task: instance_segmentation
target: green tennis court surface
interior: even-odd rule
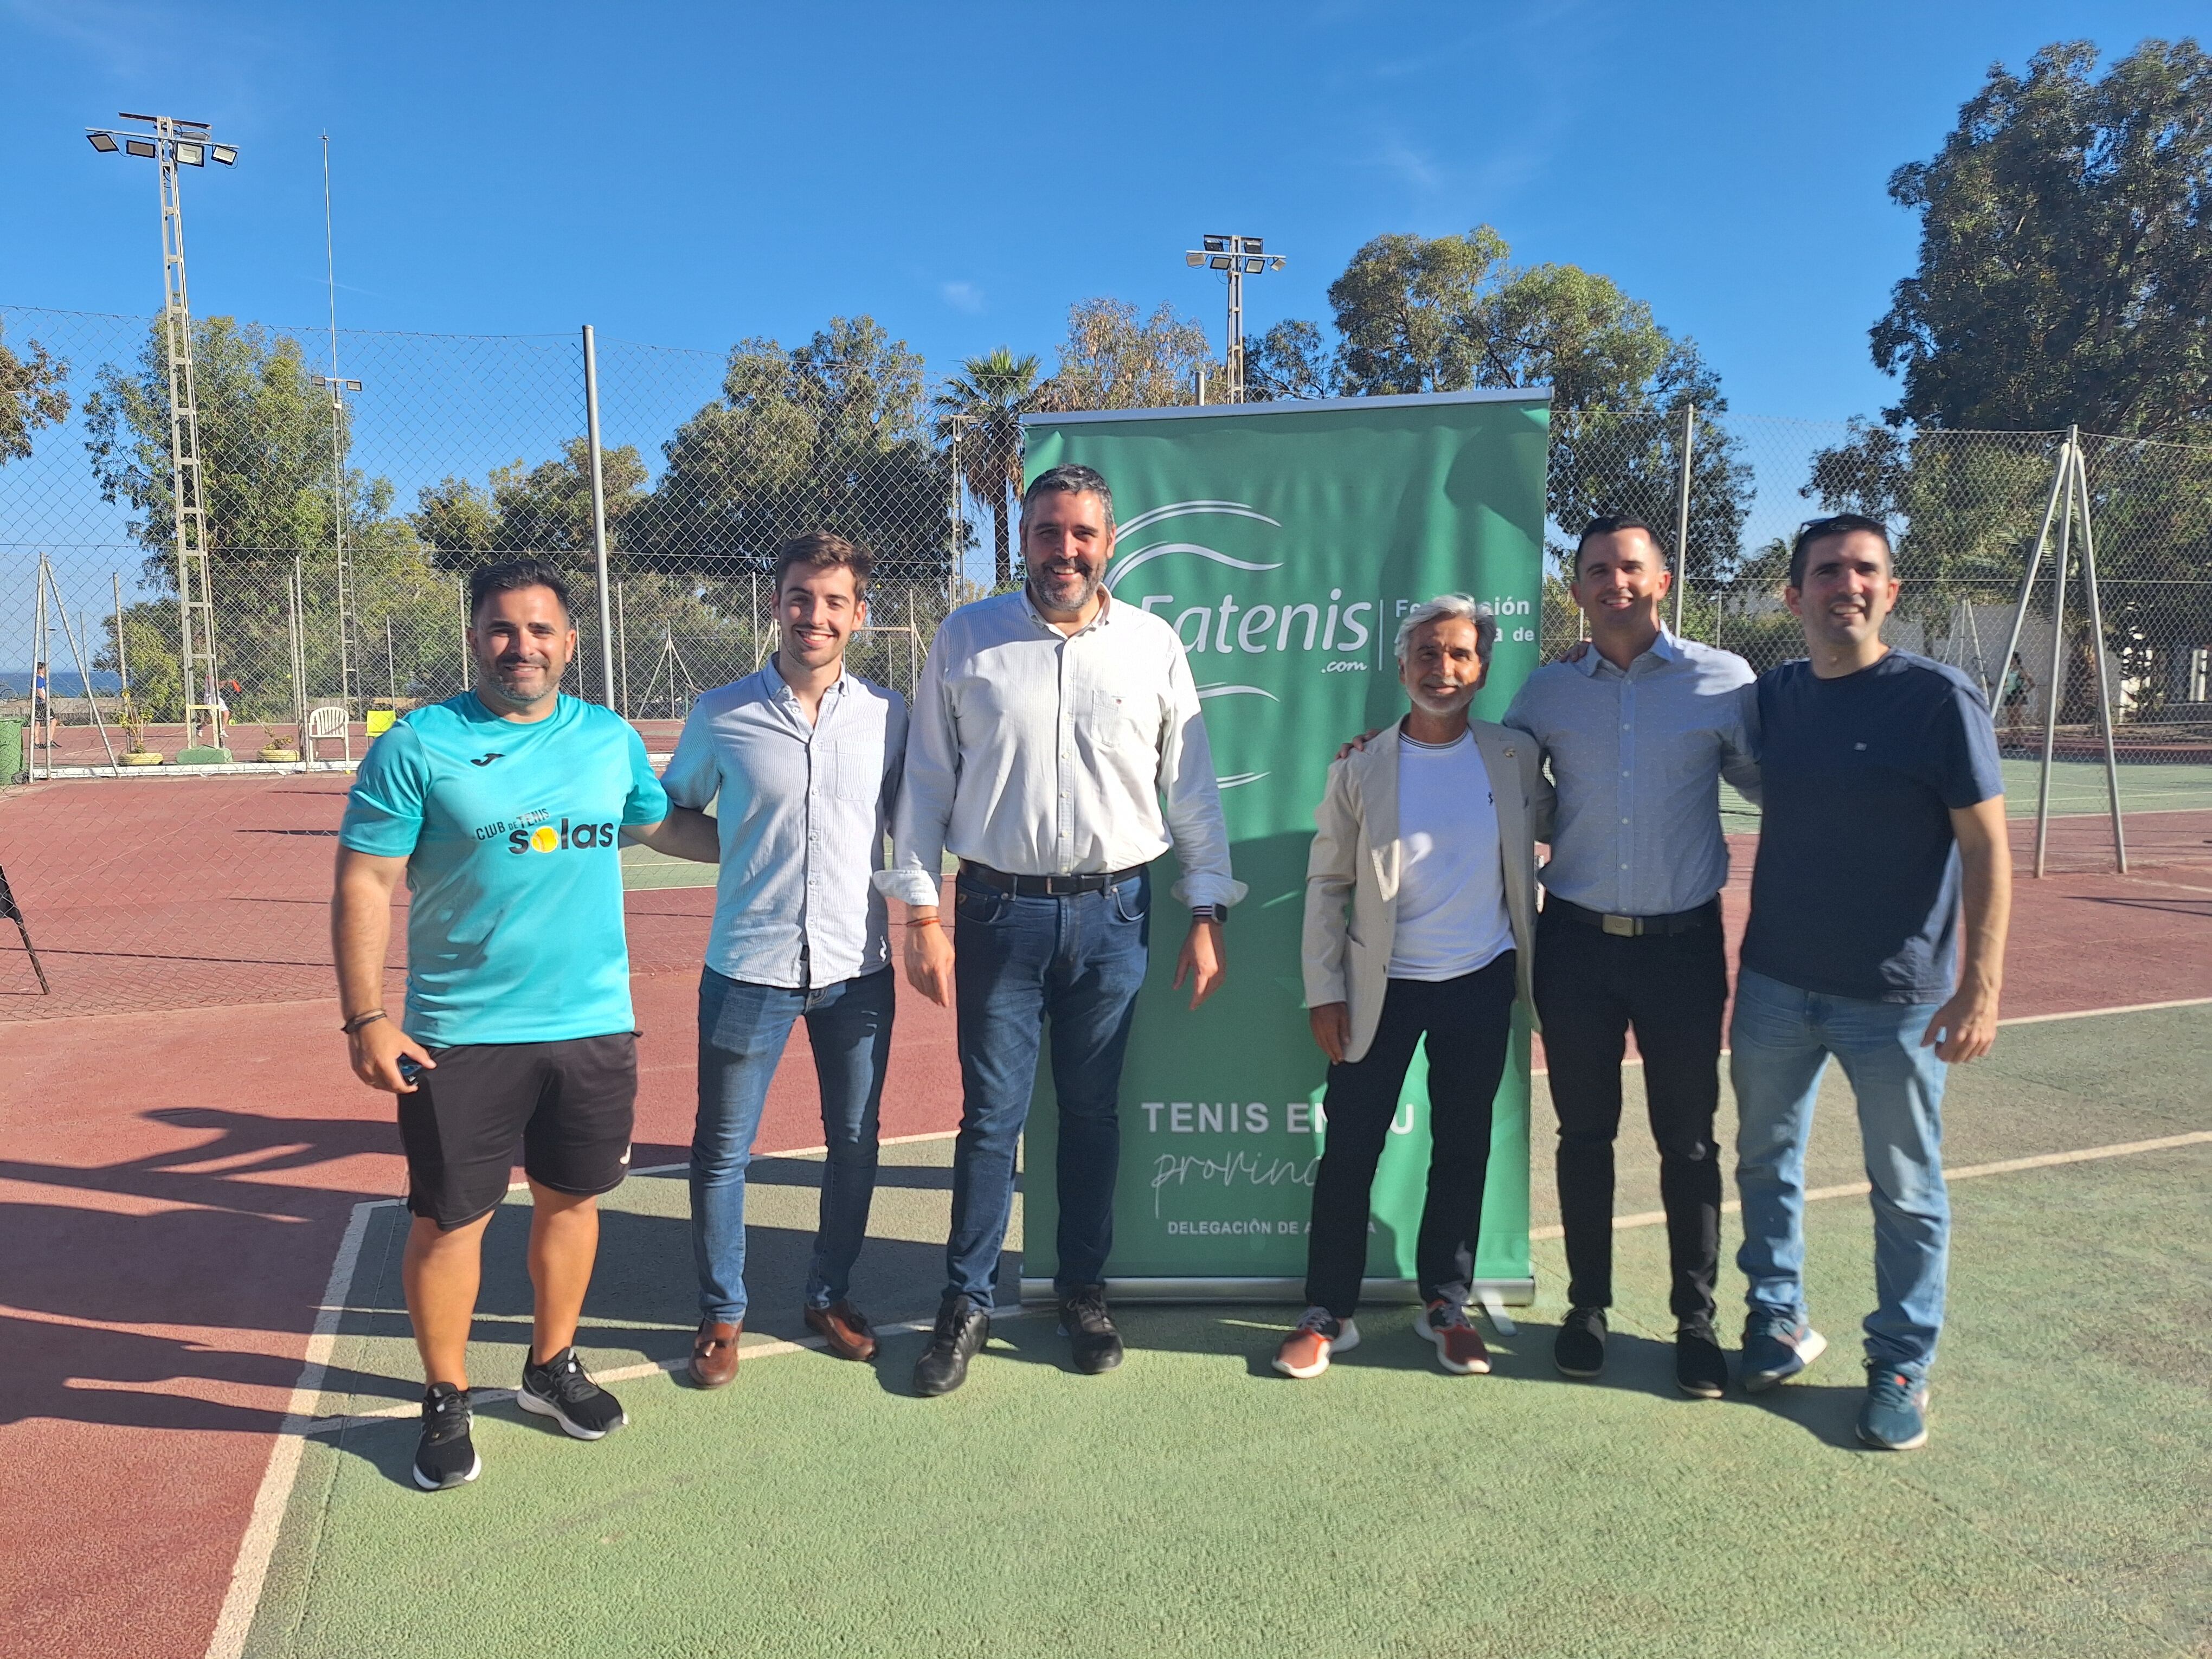
[[[417,1385],[397,1293],[397,1212],[377,1211],[355,1274],[323,1411],[410,1413],[309,1436],[246,1652],[251,1655],[1243,1655],[1282,1648],[1324,1656],[2201,1654],[2212,1625],[2212,1307],[2211,1142],[1959,1178],[1951,1303],[1926,1451],[1888,1455],[1856,1449],[1857,1323],[1871,1303],[1869,1222],[1863,1197],[1827,1198],[1808,1208],[1814,1316],[1833,1346],[1803,1382],[1757,1401],[1686,1401],[1672,1389],[1661,1228],[1623,1230],[1611,1366],[1598,1384],[1562,1382],[1548,1361],[1564,1277],[1555,1237],[1536,1243],[1540,1296],[1485,1379],[1442,1375],[1399,1308],[1369,1310],[1363,1347],[1312,1383],[1278,1380],[1266,1364],[1291,1310],[1126,1308],[1129,1363],[1102,1379],[1073,1375],[1048,1315],[1005,1320],[963,1392],[933,1402],[904,1393],[920,1334],[893,1334],[876,1369],[787,1347],[755,1352],[728,1391],[701,1395],[656,1370],[619,1384],[633,1424],[603,1443],[574,1443],[502,1401],[479,1413],[480,1481],[432,1498],[407,1483]],[[2008,1027],[1991,1060],[1954,1073],[1948,1114],[1952,1169],[2198,1133],[2211,1127],[2212,1011],[2194,1007]],[[693,1317],[682,1181],[633,1179],[611,1203],[586,1340],[602,1374],[682,1355]],[[930,1310],[945,1211],[946,1142],[893,1147],[858,1295],[883,1324]],[[753,1290],[763,1343],[793,1331],[817,1166],[788,1158],[756,1165]],[[527,1334],[520,1206],[494,1226],[477,1362],[478,1386],[513,1386]],[[1808,1176],[1815,1188],[1861,1179],[1847,1094],[1832,1082]],[[1620,1214],[1657,1208],[1648,1141],[1625,1129]]]
[[[2212,810],[2212,766],[2190,763],[2122,761],[2118,768],[2121,804],[2124,813]],[[2053,762],[2050,811],[2056,816],[2100,815],[2110,811],[2107,775],[2101,761],[2061,760]],[[2008,757],[2001,762],[2009,817],[2033,817],[2037,809],[2041,770],[2040,761]],[[1754,832],[1758,827],[1759,809],[1726,784],[1722,785],[1723,822],[1731,833]]]

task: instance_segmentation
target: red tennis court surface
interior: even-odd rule
[[[62,782],[10,793],[0,814],[0,854],[57,985],[41,1000],[9,929],[0,931],[0,1258],[9,1264],[0,1301],[0,1451],[12,1478],[0,1532],[0,1629],[18,1632],[9,1648],[46,1656],[197,1656],[204,1650],[340,1237],[354,1204],[401,1190],[389,1103],[351,1081],[330,994],[323,912],[343,779],[294,776],[241,780]],[[2019,883],[2005,1013],[2015,1016],[2212,996],[2212,812],[2131,817],[2132,877],[2081,873]],[[692,1109],[692,992],[711,895],[705,890],[657,890],[628,896],[643,1057],[638,1164],[679,1161]],[[884,1124],[887,1135],[940,1131],[957,1119],[958,1084],[948,1015],[902,994]],[[793,1150],[820,1140],[803,1030],[772,1092],[762,1150]],[[2090,817],[2059,821],[2053,839],[2061,867],[2101,861],[2106,826]],[[1752,848],[1741,840],[1727,902],[1732,934],[1740,927]]]

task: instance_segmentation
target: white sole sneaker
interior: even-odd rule
[[[482,1467],[481,1454],[474,1454],[471,1468],[456,1481],[441,1483],[426,1479],[418,1463],[410,1467],[410,1472],[416,1485],[427,1492],[453,1489],[459,1486],[473,1482],[480,1474]]]
[[[1792,1370],[1782,1373],[1759,1372],[1745,1375],[1741,1380],[1746,1393],[1759,1393],[1770,1390],[1800,1375],[1826,1352],[1828,1341],[1820,1332],[1808,1327],[1804,1339],[1792,1346],[1799,1364]]]
[[[1334,1356],[1357,1347],[1360,1339],[1355,1322],[1348,1319],[1342,1322],[1339,1336],[1325,1342],[1316,1363],[1308,1367],[1296,1367],[1285,1364],[1279,1355],[1271,1363],[1279,1373],[1297,1380],[1304,1380],[1317,1376],[1327,1370]]]
[[[518,1388],[514,1396],[516,1403],[522,1410],[554,1419],[567,1434],[580,1440],[594,1441],[605,1437],[611,1430],[626,1426],[626,1413],[605,1430],[593,1429],[574,1420],[562,1412],[556,1401],[536,1395],[526,1388]]]
[[[1430,1323],[1425,1308],[1416,1317],[1415,1330],[1435,1347],[1437,1361],[1443,1370],[1453,1375],[1488,1374],[1492,1367],[1486,1358],[1477,1364],[1464,1364],[1453,1360],[1446,1352],[1443,1333]]]

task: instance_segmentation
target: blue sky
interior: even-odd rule
[[[944,368],[1001,342],[1051,360],[1070,301],[1095,294],[1176,305],[1220,333],[1219,289],[1180,258],[1204,230],[1263,233],[1291,264],[1249,288],[1249,326],[1326,313],[1325,287],[1362,240],[1386,230],[1441,234],[1488,221],[1526,261],[1563,260],[1607,273],[1705,350],[1738,412],[1829,419],[1878,410],[1891,386],[1869,362],[1865,331],[1914,258],[1915,223],[1883,191],[1891,168],[1932,152],[1989,64],[2080,35],[2117,54],[2143,38],[2205,32],[2203,4],[1737,4],[1303,5],[337,5],[0,0],[0,301],[145,314],[158,305],[157,226],[150,164],[94,155],[80,131],[128,107],[207,118],[245,154],[236,172],[187,175],[194,309],[307,324],[324,311],[319,132],[332,134],[341,320],[352,327],[529,334],[593,322],[609,337],[719,349],[750,333],[800,339],[831,314],[868,311]]]

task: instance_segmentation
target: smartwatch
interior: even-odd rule
[[[1230,912],[1227,906],[1220,903],[1192,906],[1191,915],[1194,921],[1210,921],[1218,925],[1225,925]]]

